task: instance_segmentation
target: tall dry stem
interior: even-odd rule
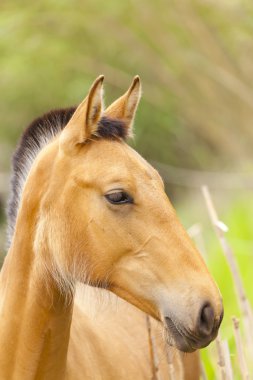
[[[225,361],[224,353],[222,343],[220,337],[218,336],[215,341],[216,342],[216,346],[218,355],[218,365],[221,377],[222,380],[228,380],[229,378],[227,374],[226,368]]]
[[[154,337],[153,337],[151,325],[150,318],[147,314],[146,316],[146,322],[148,334],[148,338],[150,355],[151,366],[152,374],[152,380],[162,380],[159,373],[159,366],[158,357],[155,344]]]
[[[234,333],[236,344],[239,365],[242,377],[243,380],[249,380],[249,373],[245,358],[244,352],[243,349],[243,344],[240,333],[239,326],[239,321],[237,318],[233,317],[232,319],[233,321]]]
[[[237,264],[235,258],[234,254],[232,250],[225,237],[226,227],[219,219],[213,203],[211,197],[209,190],[207,186],[203,186],[202,191],[205,199],[209,214],[211,220],[218,238],[220,242],[223,252],[227,261],[233,277],[238,303],[245,318],[245,331],[248,342],[249,348],[250,350],[252,346],[251,342],[253,341],[253,320],[252,311],[244,289],[243,285]]]
[[[230,354],[229,348],[227,340],[223,340],[221,341],[224,358],[224,359],[226,370],[227,379],[229,380],[233,380],[233,372],[231,363]]]

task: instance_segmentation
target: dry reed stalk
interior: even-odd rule
[[[243,349],[243,345],[239,329],[239,321],[237,318],[233,317],[232,319],[234,328],[234,333],[237,351],[239,364],[240,369],[242,377],[243,380],[249,380],[249,373],[246,362]]]
[[[204,365],[202,361],[200,361],[200,365],[201,379],[204,380],[208,380]]]
[[[184,371],[183,361],[182,357],[183,353],[172,347],[167,347],[167,361],[168,365],[169,379],[172,380],[185,380]]]
[[[154,338],[152,332],[150,318],[147,314],[146,316],[146,323],[148,332],[148,336],[150,355],[151,364],[152,376],[152,380],[161,380],[161,378],[159,374],[159,367],[158,356],[156,350]]]
[[[229,346],[227,340],[224,340],[221,342],[223,351],[225,364],[227,377],[228,380],[233,380],[233,373],[230,356]]]
[[[234,281],[235,287],[238,303],[245,318],[245,327],[246,337],[248,341],[249,349],[253,349],[251,344],[253,337],[253,318],[252,311],[246,296],[237,264],[235,259],[234,254],[225,237],[225,233],[227,229],[225,225],[218,219],[217,213],[214,207],[209,190],[207,186],[203,186],[202,190],[206,203],[210,218],[215,229],[216,233],[221,245],[222,249],[231,271]]]
[[[167,350],[167,359],[169,371],[169,379],[172,380],[177,380],[176,376],[175,369],[173,361],[173,356],[171,347],[168,347]]]
[[[217,363],[219,367],[220,371],[221,377],[222,380],[227,380],[229,379],[226,368],[225,361],[225,357],[222,343],[220,338],[219,335],[218,336],[215,341],[216,342],[216,346],[218,355],[218,363]]]

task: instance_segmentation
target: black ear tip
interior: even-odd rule
[[[134,90],[139,89],[141,86],[140,77],[137,75],[136,75],[133,80],[131,85],[128,91],[128,93],[130,93]]]
[[[99,89],[101,89],[104,79],[104,75],[99,75],[101,76],[98,76],[91,86],[89,91],[89,95],[91,95],[96,91]]]
[[[98,85],[102,85],[102,84],[104,80],[104,75],[99,75],[93,83],[93,86],[91,87],[97,87]]]

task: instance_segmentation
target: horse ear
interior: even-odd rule
[[[61,134],[60,143],[63,148],[67,150],[73,146],[84,142],[96,133],[97,125],[103,111],[103,84],[104,76],[100,75],[94,82],[89,91],[88,95],[77,108],[66,126]]]
[[[141,84],[139,76],[135,76],[131,85],[125,94],[112,103],[106,110],[104,114],[106,116],[115,119],[121,119],[125,124],[128,131],[128,135],[132,136],[132,128],[134,120],[135,114],[141,95]]]

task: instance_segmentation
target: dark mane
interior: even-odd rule
[[[73,114],[76,108],[74,107],[56,110],[51,111],[36,119],[28,126],[21,137],[13,156],[12,163],[12,170],[10,196],[7,208],[7,218],[8,222],[7,233],[7,249],[10,245],[15,227],[17,214],[21,196],[26,179],[33,163],[39,152],[54,138],[62,131],[69,121]],[[102,117],[99,122],[97,131],[96,138],[113,139],[125,139],[127,136],[127,129],[124,122],[120,120],[112,119],[106,117]]]

